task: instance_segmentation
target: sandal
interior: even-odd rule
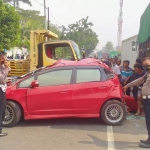
[[[140,112],[136,112],[135,116],[140,116],[142,114]]]
[[[142,112],[141,117],[145,117],[145,113],[143,113]]]

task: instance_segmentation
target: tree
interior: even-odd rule
[[[2,0],[6,3],[13,3],[14,7],[19,6],[19,3],[22,2],[27,4],[31,6],[32,6],[31,1],[29,0]]]
[[[110,41],[109,40],[106,44],[105,49],[106,52],[109,52],[114,50],[113,45],[114,44]]]
[[[44,29],[44,18],[45,20],[44,16],[40,16],[40,11],[30,10],[26,10],[19,8],[17,8],[17,12],[18,12],[20,16],[21,32],[21,40],[25,40],[23,39],[25,38],[29,39],[30,37],[30,31],[33,30]]]
[[[59,36],[57,37],[60,38],[61,34],[61,27],[58,26],[58,25],[50,23],[50,31],[51,31]]]
[[[98,42],[98,38],[97,34],[90,28],[94,25],[93,24],[92,22],[88,22],[88,16],[87,18],[83,18],[75,23],[68,26],[68,28],[62,27],[61,39],[73,40],[74,41],[78,44],[81,49],[84,45],[85,52],[86,50],[86,55],[90,54],[92,50],[94,50]]]
[[[18,42],[20,38],[20,18],[18,14],[13,7],[0,1],[0,50],[5,49],[9,49],[15,46]]]
[[[19,8],[16,9],[19,14],[21,19],[20,18],[21,30],[21,37],[19,45],[22,46],[20,45],[27,47],[29,50],[30,40],[30,31],[33,30],[43,30],[45,28],[44,25],[45,21],[45,17],[44,16],[40,16],[40,11],[32,10],[26,10]],[[50,30],[55,33],[59,35],[57,36],[60,36],[61,32],[58,26],[51,23],[50,24]]]

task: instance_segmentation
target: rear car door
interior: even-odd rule
[[[39,83],[39,87],[33,89],[31,88],[28,89],[27,96],[27,100],[28,110],[30,115],[68,115],[72,114],[72,104],[71,100],[72,96],[72,86],[71,82],[72,74],[73,69],[66,69],[62,68],[60,69],[54,69],[54,70],[41,73],[37,76],[37,79]]]
[[[93,114],[98,115],[99,111],[100,102],[107,98],[109,94],[108,95],[109,87],[109,83],[103,78],[105,78],[99,67],[89,67],[83,68],[81,67],[76,69],[76,82],[73,87],[73,94],[72,98],[73,102],[73,113],[75,114],[90,115],[92,116],[95,115]]]

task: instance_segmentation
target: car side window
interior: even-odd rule
[[[115,77],[114,73],[106,69],[104,69],[104,71],[106,75],[107,79],[113,79]]]
[[[70,84],[71,80],[72,72],[72,70],[60,70],[56,71],[53,71],[45,73],[38,75],[38,78],[37,79],[39,83],[39,86],[52,86],[61,85]]]
[[[32,82],[33,80],[34,82],[34,76],[31,77],[20,82],[19,87],[20,88],[25,88],[30,87],[30,86]]]
[[[76,83],[89,82],[93,82],[100,81],[101,77],[101,74],[99,69],[78,69],[77,72],[77,76]]]

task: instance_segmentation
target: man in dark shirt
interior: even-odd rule
[[[128,60],[124,60],[123,63],[123,67],[121,69],[121,82],[122,86],[124,86],[130,82],[130,78],[131,78],[133,72],[131,68],[129,66],[130,62]],[[127,95],[130,96],[130,88],[128,88],[128,90],[126,92]]]
[[[141,109],[142,103],[141,105],[142,96],[141,89],[143,85],[143,84],[139,85],[137,87],[137,100],[138,108],[136,114],[135,113],[136,116],[141,115]],[[143,69],[142,65],[140,64],[135,64],[134,67],[135,72],[134,76],[134,80],[135,80],[145,75],[146,73]],[[142,112],[143,117],[144,116],[144,112]]]

